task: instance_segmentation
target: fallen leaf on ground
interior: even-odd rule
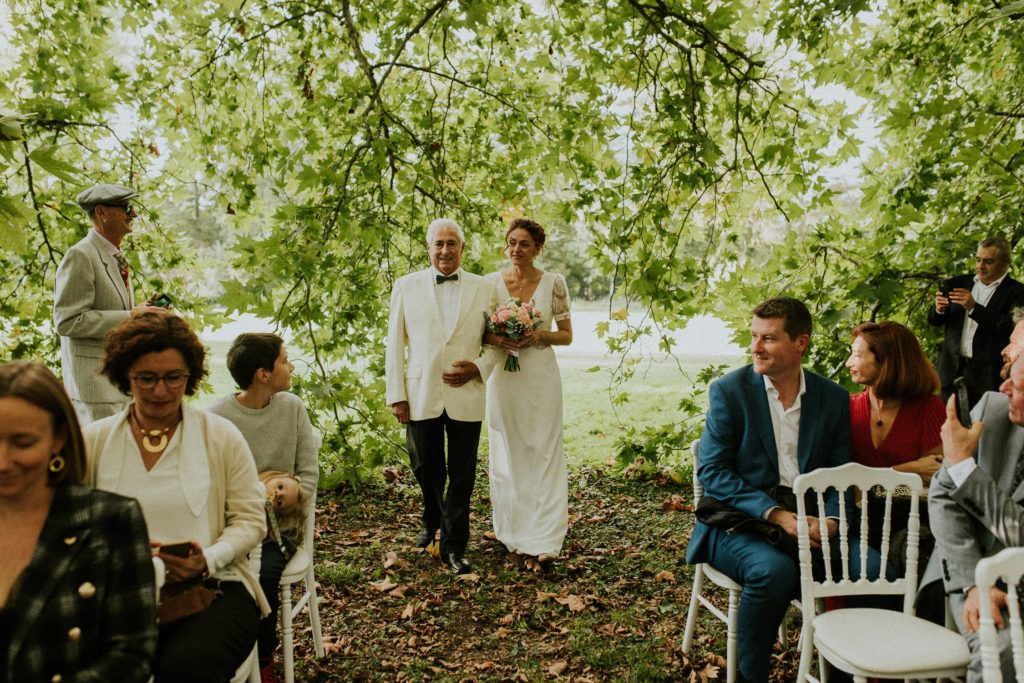
[[[480,579],[479,575],[475,573],[458,574],[455,579],[456,582],[471,583],[479,583]]]
[[[536,593],[536,600],[538,603],[542,603],[554,598],[558,598],[558,594],[546,592],[538,590]]]
[[[571,594],[565,597],[557,596],[554,598],[558,603],[566,606],[573,612],[579,612],[585,610],[585,601],[577,595]]]
[[[549,666],[547,670],[548,673],[555,676],[558,676],[565,672],[568,667],[568,663],[565,661],[558,661]]]
[[[410,589],[409,585],[405,584],[399,584],[395,589],[391,591],[389,595],[397,598],[402,599],[406,597],[406,592]]]
[[[406,605],[401,614],[401,619],[409,619],[423,611],[427,603],[413,601]]]
[[[671,572],[666,570],[661,570],[654,576],[654,580],[662,582],[675,583],[676,579],[675,575]]]
[[[376,590],[380,592],[388,592],[397,587],[399,585],[391,582],[390,578],[386,578],[382,580],[374,582],[374,581],[369,582],[372,587]]]
[[[718,679],[720,672],[720,668],[708,662],[700,673],[703,679],[709,680]]]
[[[404,568],[408,566],[408,564],[405,560],[401,559],[395,551],[390,551],[386,554],[383,566],[385,569],[396,568]]]
[[[672,494],[662,505],[662,510],[666,512],[673,511],[688,511],[692,512],[692,506],[688,505],[682,497],[677,494]]]
[[[382,470],[382,474],[386,482],[393,482],[404,478],[404,470],[397,467],[384,467]]]

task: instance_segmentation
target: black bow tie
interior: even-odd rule
[[[436,284],[441,284],[445,282],[452,281],[457,281],[459,278],[458,273],[454,273],[447,276],[438,274],[436,277]]]

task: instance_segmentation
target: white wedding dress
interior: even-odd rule
[[[550,346],[539,344],[520,351],[520,372],[507,372],[500,363],[491,374],[487,386],[487,409],[489,444],[489,481],[494,533],[509,551],[529,555],[559,555],[568,525],[567,465],[563,448],[563,408],[561,379],[554,351]],[[539,329],[550,330],[554,321],[569,319],[569,299],[565,278],[545,271],[533,297],[534,307],[542,314],[543,324]],[[497,286],[500,302],[511,299],[499,271],[486,276]]]

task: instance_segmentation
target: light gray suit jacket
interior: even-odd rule
[[[1024,449],[1024,428],[1011,423],[1008,416],[1008,398],[1001,393],[987,392],[972,411],[972,418],[985,424],[976,454],[978,466],[960,486],[956,488],[944,464],[933,479],[929,493],[930,528],[936,540],[936,549],[922,578],[922,585],[941,574],[947,592],[960,591],[975,584],[974,575],[978,559],[994,554],[1005,547],[1024,545],[1024,508],[1019,504],[1024,498],[1024,485],[1018,486],[1015,491],[1009,492],[1017,462]]]
[[[57,271],[55,287],[54,320],[61,343],[61,359],[65,386],[71,398],[89,403],[122,402],[126,399],[107,379],[98,374],[107,332],[128,317],[133,301],[132,291],[124,285],[116,260],[107,250],[99,234],[91,228],[87,235],[67,251]]]

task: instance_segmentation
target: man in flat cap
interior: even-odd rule
[[[109,330],[127,318],[134,305],[129,266],[120,249],[122,239],[132,231],[132,220],[137,216],[129,201],[137,195],[133,189],[111,184],[98,184],[80,193],[75,199],[92,220],[92,228],[84,238],[67,251],[57,271],[55,287],[54,320],[61,344],[61,357],[64,382],[83,427],[91,422],[116,413],[126,406],[126,397],[99,373],[105,337]]]

